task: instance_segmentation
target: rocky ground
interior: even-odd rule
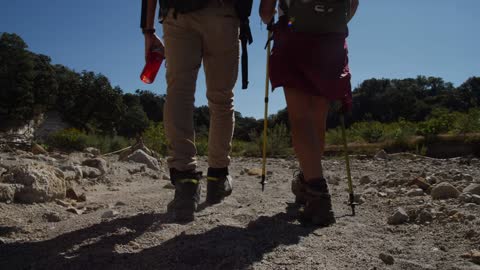
[[[0,154],[0,269],[463,269],[480,269],[480,160],[473,158],[438,160],[406,154],[387,155],[383,153],[375,157],[357,156],[352,158],[352,171],[359,204],[356,217],[349,216],[352,210],[344,203],[347,199],[345,169],[343,159],[331,158],[324,162],[334,200],[337,223],[329,228],[318,228],[301,225],[295,218],[297,213],[290,190],[291,175],[299,167],[294,159],[268,159],[268,184],[263,194],[259,182],[260,158],[233,158],[231,172],[235,180],[235,192],[221,204],[211,207],[201,204],[196,221],[188,224],[176,224],[166,211],[166,205],[171,200],[174,190],[168,179],[164,160],[152,158],[147,151],[133,151],[120,155],[102,157],[92,148],[86,152],[70,154],[14,151]],[[199,158],[200,168],[206,171],[206,158]]]

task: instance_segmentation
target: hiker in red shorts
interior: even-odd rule
[[[280,0],[278,8],[279,20],[272,28],[274,45],[271,53],[269,67],[270,79],[273,89],[283,86],[286,99],[292,135],[293,146],[300,163],[301,171],[292,182],[292,190],[296,197],[296,202],[305,205],[302,218],[317,225],[326,226],[335,223],[329,191],[323,172],[321,159],[323,155],[325,142],[326,120],[329,107],[329,102],[337,100],[342,102],[344,112],[351,109],[351,77],[348,65],[348,52],[346,40],[348,33],[347,23],[354,15],[359,4],[359,0],[325,0],[321,1],[285,0]],[[262,0],[260,6],[260,15],[264,23],[268,24],[275,15],[276,0]]]

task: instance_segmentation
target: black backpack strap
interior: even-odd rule
[[[237,0],[235,3],[235,8],[238,16],[240,20],[240,29],[239,40],[241,41],[242,51],[241,59],[242,79],[242,89],[247,89],[249,81],[248,80],[248,50],[247,46],[253,42],[253,39],[249,23],[249,16],[250,16],[253,3],[253,0]]]
[[[141,28],[145,28],[146,23],[147,11],[147,0],[142,0],[141,13],[141,19],[140,26]]]

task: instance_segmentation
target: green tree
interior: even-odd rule
[[[26,120],[31,119],[34,115],[34,109],[35,97],[33,91],[35,73],[34,72],[34,60],[31,54],[27,50],[27,44],[16,34],[3,33],[0,38],[0,128],[6,128],[13,126],[21,125]]]

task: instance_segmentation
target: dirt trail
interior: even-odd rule
[[[467,185],[480,180],[480,161],[476,159],[461,159],[439,160],[398,156],[385,161],[371,158],[353,158],[352,171],[357,192],[362,194],[365,202],[357,208],[357,217],[348,216],[350,209],[345,203],[347,197],[344,165],[341,160],[331,159],[324,162],[328,175],[341,177],[338,185],[330,185],[333,196],[337,222],[334,226],[326,228],[305,227],[295,220],[296,211],[292,204],[293,196],[290,191],[290,181],[297,164],[293,159],[269,159],[267,169],[272,172],[265,192],[261,192],[259,176],[250,176],[245,170],[260,167],[260,159],[248,158],[234,158],[230,172],[234,178],[234,193],[221,204],[211,207],[202,204],[194,222],[186,224],[175,224],[166,212],[166,206],[174,194],[168,180],[148,169],[143,173],[128,173],[127,169],[135,164],[115,161],[116,157],[109,158],[110,171],[106,180],[81,184],[87,195],[87,201],[81,206],[88,210],[81,215],[67,212],[65,207],[54,202],[34,205],[0,203],[0,269],[277,269],[480,269],[478,265],[460,256],[465,253],[480,248],[480,205],[462,202],[458,199],[434,200],[428,195],[413,197],[405,195],[412,189],[404,183],[420,175],[428,176],[444,174],[446,180],[461,190]],[[387,219],[399,206],[406,209],[427,210],[432,214],[432,220],[425,223],[409,222],[399,225],[387,225]],[[393,257],[395,263],[388,265],[378,257],[383,253]],[[45,213],[54,213],[61,221],[49,222],[45,217]],[[362,184],[358,180],[363,176],[369,176],[371,182]],[[206,158],[200,158],[200,168],[206,171]],[[203,183],[202,202],[205,196],[205,183]],[[101,217],[110,211],[110,218]],[[460,179],[458,174],[471,176]]]

